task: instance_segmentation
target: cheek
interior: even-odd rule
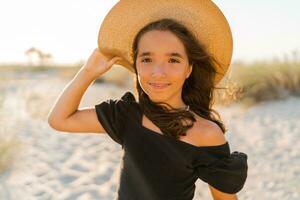
[[[181,83],[185,81],[185,71],[180,69],[170,72],[170,77],[172,78],[173,82],[175,82],[177,84],[183,84]]]
[[[142,65],[137,65],[137,70],[138,74],[139,74],[144,77],[149,76],[150,76],[152,72],[151,70],[151,66],[147,66],[140,64]]]
[[[137,78],[139,83],[143,90],[147,90],[147,83],[149,80],[150,76],[148,72],[142,69],[138,69],[137,67],[137,75],[138,73]]]

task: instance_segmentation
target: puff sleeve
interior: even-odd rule
[[[95,105],[95,109],[98,120],[106,131],[107,133],[114,141],[123,146],[124,133],[124,129],[126,124],[126,119],[128,118],[127,113],[128,108],[130,105],[130,101],[135,100],[135,99],[132,93],[128,92],[127,92],[120,98],[122,99],[109,99],[100,103],[100,104]]]
[[[198,177],[205,182],[217,189],[223,192],[233,194],[239,192],[243,187],[246,181],[248,168],[247,162],[248,158],[247,154],[237,151],[230,153],[228,141],[225,145],[219,146],[221,148],[209,149],[204,153],[207,159],[207,162],[201,161],[199,165],[196,168],[196,172]]]

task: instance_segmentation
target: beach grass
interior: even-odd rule
[[[0,175],[7,169],[12,166],[12,165],[16,160],[19,153],[22,147],[22,143],[21,142],[17,137],[13,136],[1,136],[0,134]]]
[[[224,88],[216,90],[215,96],[217,104],[223,104],[240,103],[249,106],[262,102],[274,100],[284,99],[290,96],[300,96],[300,61],[271,61],[265,62],[262,61],[249,64],[237,63],[232,64],[229,71],[217,87]]]

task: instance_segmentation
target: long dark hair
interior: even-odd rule
[[[186,131],[191,128],[196,120],[193,114],[187,110],[177,109],[166,103],[171,109],[171,110],[159,103],[153,102],[143,90],[137,80],[137,75],[136,62],[138,51],[138,43],[142,35],[152,30],[169,31],[176,35],[180,39],[184,46],[188,56],[189,64],[193,66],[192,72],[189,77],[185,80],[182,90],[182,97],[183,101],[193,112],[206,119],[215,122],[220,127],[224,135],[226,131],[218,113],[211,108],[213,101],[213,90],[216,89],[214,82],[215,77],[217,72],[214,66],[218,64],[214,58],[208,54],[205,48],[185,26],[173,19],[164,18],[150,23],[141,29],[137,34],[134,40],[132,48],[133,66],[136,76],[135,74],[136,89],[138,94],[139,104],[143,112],[162,132],[165,135],[174,137],[178,140],[180,135],[186,135]]]

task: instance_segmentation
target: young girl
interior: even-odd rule
[[[243,189],[247,176],[247,154],[236,151],[231,153],[229,144],[224,135],[226,130],[217,112],[212,109],[213,99],[213,92],[220,77],[220,64],[214,56],[208,52],[206,44],[219,43],[215,47],[218,51],[229,55],[231,50],[230,36],[223,16],[210,0],[196,1],[192,0],[154,1],[141,0],[137,1],[127,0],[122,0],[114,8],[106,18],[99,35],[104,44],[100,44],[101,49],[107,52],[95,49],[84,66],[80,70],[64,90],[51,111],[48,118],[49,124],[56,130],[68,132],[80,132],[105,133],[121,146],[124,151],[117,200],[193,200],[195,189],[195,183],[199,178],[207,183],[214,199],[237,199],[236,193]],[[104,101],[92,108],[78,109],[82,96],[93,81],[111,68],[113,64],[128,64],[127,48],[132,44],[132,63],[130,67],[135,74],[137,97],[127,90],[120,99],[111,99]],[[230,44],[228,48],[221,48],[225,44]],[[160,18],[146,23],[153,18]],[[120,49],[113,47],[120,44]],[[187,23],[181,23],[177,18]],[[108,55],[114,55],[110,60]],[[171,15],[176,17],[162,17]]]
[[[73,132],[107,133],[113,140],[122,146],[124,152],[117,200],[190,200],[194,198],[195,184],[198,178],[208,183],[213,199],[237,199],[236,193],[242,189],[247,177],[247,154],[236,151],[231,154],[229,144],[224,135],[226,130],[222,122],[215,117],[216,112],[211,109],[214,84],[216,73],[216,61],[207,54],[204,47],[187,28],[176,20],[164,18],[146,25],[137,34],[132,45],[133,66],[136,77],[136,85],[138,100],[129,90],[119,99],[110,99],[97,104],[94,108],[78,109],[82,97],[90,84],[97,78],[109,70],[114,63],[118,63],[123,58],[116,56],[109,60],[96,48],[85,64],[66,88],[58,99],[49,115],[48,121],[52,128],[60,131]]]

